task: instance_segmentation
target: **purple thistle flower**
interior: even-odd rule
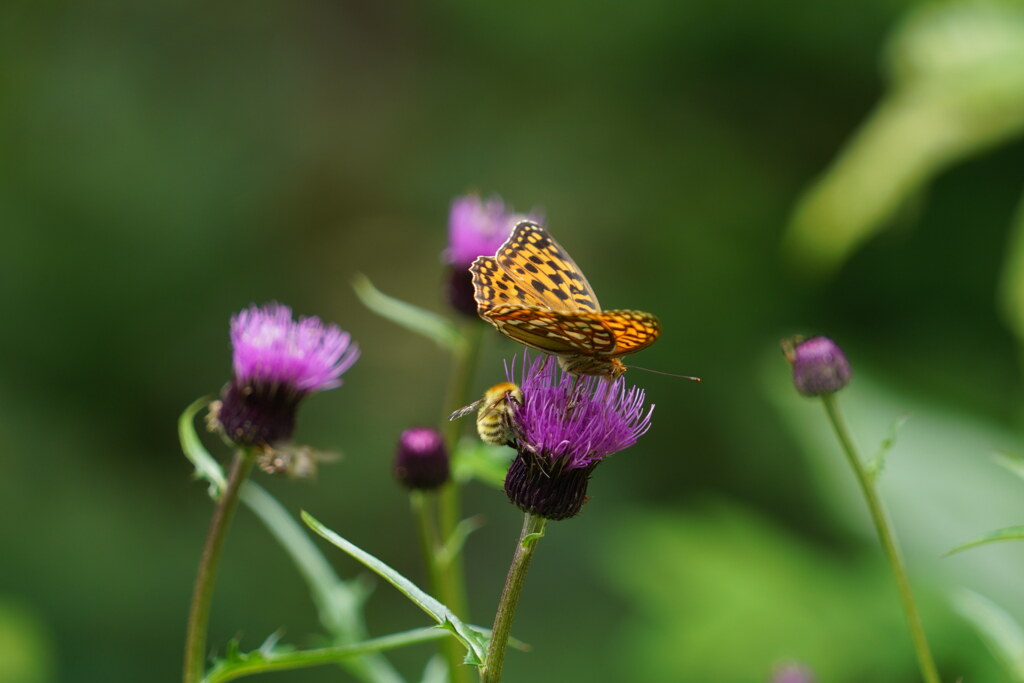
[[[485,201],[473,194],[456,198],[452,203],[449,216],[449,244],[444,256],[451,270],[448,285],[448,297],[451,305],[458,311],[476,319],[477,309],[473,294],[472,279],[467,269],[477,257],[493,255],[509,236],[514,225],[527,217],[507,210],[500,197],[494,196]],[[529,218],[538,220],[542,217],[535,211]]]
[[[449,458],[442,435],[436,430],[428,427],[415,427],[406,430],[400,435],[394,463],[395,476],[402,484],[411,489],[424,490],[436,489],[449,480]]]
[[[611,382],[608,378],[575,376],[561,371],[549,356],[542,355],[532,359],[525,353],[520,387],[523,393],[523,405],[515,411],[514,426],[518,454],[506,475],[505,490],[511,501],[524,511],[554,520],[566,519],[577,515],[585,501],[590,474],[603,459],[634,444],[650,428],[653,405],[645,411],[645,396],[642,390],[634,386],[627,389],[624,376]],[[508,371],[510,382],[515,373],[513,368]]]
[[[296,408],[303,397],[311,393],[335,388],[341,384],[341,375],[353,365],[359,356],[358,346],[351,342],[350,336],[333,324],[325,325],[316,317],[301,318],[295,323],[290,307],[271,302],[263,307],[251,306],[231,318],[231,334],[234,377],[223,393],[217,418],[227,436],[240,445],[273,445],[289,438],[294,429]]]

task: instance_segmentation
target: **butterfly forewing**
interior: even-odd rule
[[[512,280],[531,293],[547,307],[557,311],[580,311],[599,312],[600,308],[596,295],[580,269],[568,254],[540,225],[527,221],[518,223],[507,241],[497,252],[494,258],[498,265]]]

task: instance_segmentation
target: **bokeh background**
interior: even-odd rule
[[[1024,154],[1024,8],[1020,2],[870,0],[854,3],[642,0],[632,3],[327,2],[226,4],[157,0],[145,3],[4,3],[0,9],[0,275],[7,321],[0,339],[0,548],[0,682],[174,681],[179,675],[187,602],[212,505],[177,445],[175,418],[195,397],[218,391],[230,373],[228,316],[252,302],[279,300],[350,330],[365,352],[341,388],[304,404],[297,439],[345,454],[313,483],[260,479],[292,512],[304,509],[419,582],[423,577],[406,495],[393,482],[389,463],[400,429],[439,420],[451,359],[438,347],[365,310],[351,290],[354,274],[365,273],[384,292],[446,315],[442,263],[449,203],[464,192],[497,193],[519,210],[543,209],[549,227],[583,267],[606,307],[644,308],[661,316],[665,336],[634,362],[661,371],[701,375],[702,385],[631,370],[656,406],[654,426],[638,445],[598,468],[583,515],[551,526],[533,565],[515,631],[534,651],[509,655],[508,681],[766,681],[781,662],[803,661],[825,682],[918,681],[896,593],[819,404],[794,395],[777,340],[792,333],[825,333],[840,341],[854,365],[855,380],[840,398],[866,458],[905,416],[880,484],[905,549],[926,626],[946,680],[1016,681],[973,622],[1024,617],[1021,547],[1008,542],[943,559],[946,549],[998,527],[1024,523],[1024,485],[990,456],[1020,448],[1022,252],[1017,240]],[[214,603],[210,643],[253,649],[275,630],[300,647],[315,644],[321,629],[299,574],[258,521],[242,509],[228,541]],[[476,482],[466,489],[465,509],[487,520],[466,546],[473,618],[486,624],[493,612],[521,518],[501,493]],[[424,616],[385,584],[369,602],[369,630],[378,635],[426,624]],[[473,388],[491,385],[517,347],[489,332]],[[391,657],[409,680],[417,680],[434,647],[422,644]],[[325,667],[261,679],[306,682],[352,680],[339,668]],[[342,576],[362,573],[353,561],[325,547]]]

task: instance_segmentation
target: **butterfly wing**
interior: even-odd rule
[[[528,294],[520,303],[535,305],[539,301],[542,306],[561,312],[599,312],[600,308],[596,295],[578,266],[568,254],[543,227],[530,221],[521,221],[515,227],[509,238],[495,254],[494,261],[513,283]]]
[[[566,313],[533,307],[505,304],[490,309],[485,317],[504,335],[520,343],[545,352],[557,355],[613,355],[616,343],[614,332],[601,321],[602,314],[590,313]]]
[[[525,305],[540,308],[547,308],[546,303],[540,298],[525,289],[502,268],[493,257],[479,256],[470,267],[474,291],[474,297],[477,303],[479,315],[486,318],[486,313],[496,306],[503,304]]]
[[[657,340],[661,332],[661,323],[653,314],[641,311],[623,309],[606,311],[599,315],[600,321],[611,333],[615,341],[614,352],[597,355],[610,355],[616,357],[634,353],[647,347]]]

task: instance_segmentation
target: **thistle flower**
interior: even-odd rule
[[[500,197],[495,196],[485,201],[473,194],[456,198],[452,203],[449,216],[449,244],[445,254],[445,260],[449,264],[448,299],[455,310],[473,318],[477,319],[477,307],[473,294],[472,278],[468,271],[469,266],[480,255],[492,256],[508,237],[515,223],[527,217],[508,211]],[[540,219],[539,215],[529,217]]]
[[[416,427],[405,430],[400,436],[394,463],[395,476],[402,484],[411,489],[424,490],[435,489],[447,482],[449,477],[449,458],[442,435],[436,430],[428,427]]]
[[[625,377],[610,381],[606,378],[573,376],[561,371],[549,357],[542,355],[532,360],[525,353],[522,376],[520,383],[524,404],[515,412],[514,427],[517,455],[506,476],[505,491],[511,501],[523,511],[552,520],[569,519],[577,514],[586,500],[586,490],[591,473],[603,459],[632,445],[649,429],[653,405],[645,411],[645,396],[642,390],[634,386],[627,389]],[[513,367],[508,373],[510,382],[514,373]]]
[[[820,336],[808,339],[797,336],[782,342],[783,350],[792,367],[794,385],[801,394],[811,397],[834,393],[847,385],[851,377],[851,368],[841,348],[830,338]]]
[[[301,318],[295,323],[290,307],[270,302],[263,307],[251,306],[232,317],[230,335],[233,348],[233,378],[223,392],[216,418],[225,435],[237,444],[244,446],[272,446],[289,439],[294,429],[296,409],[301,400],[309,394],[338,387],[342,382],[341,375],[353,365],[359,356],[358,346],[351,342],[350,336],[333,324],[326,325],[317,317]]]

